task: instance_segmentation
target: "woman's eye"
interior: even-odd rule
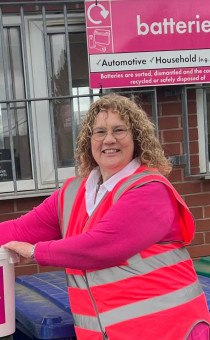
[[[118,133],[126,131],[127,130],[125,130],[121,128],[114,130],[115,133]]]

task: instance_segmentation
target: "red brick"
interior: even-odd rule
[[[183,179],[183,170],[179,169],[173,168],[172,172],[170,174],[168,179],[169,179],[171,183],[178,182],[182,181]]]
[[[187,93],[188,103],[188,104],[193,103],[195,103],[196,97],[196,90],[192,88],[190,88]],[[193,100],[195,101],[192,101]]]
[[[192,245],[194,246],[189,246],[188,249],[189,252],[191,257],[194,258],[198,258],[206,256],[209,256],[210,254],[210,245]]]
[[[23,215],[22,213],[11,213],[9,214],[4,214],[0,215],[0,222],[9,221],[7,220],[15,219]]]
[[[205,239],[206,243],[210,243],[210,232],[205,232]]]
[[[189,144],[190,148],[190,152],[191,154],[195,154],[199,153],[199,150],[198,141],[191,141]]]
[[[202,187],[204,192],[210,192],[210,181],[208,180],[202,180]]]
[[[39,272],[43,272],[56,271],[64,271],[64,268],[58,267],[49,266],[45,266],[43,267],[39,266],[38,268]]]
[[[196,193],[199,191],[201,191],[201,186],[200,182],[189,182],[185,183],[181,182],[183,183],[178,183],[174,184],[175,187],[178,192],[183,195],[183,194]]]
[[[58,270],[61,271],[61,270],[64,271],[64,268],[48,266],[41,267],[39,266],[35,263],[35,264],[20,265],[16,265],[15,268],[15,274],[16,276],[25,275],[30,275],[35,274],[41,272],[58,271]]]
[[[198,167],[194,167],[196,168],[191,168],[191,170],[190,174],[194,176],[198,176],[200,179],[200,168]]]
[[[163,131],[163,138],[165,143],[174,142],[184,141],[183,140],[183,130],[181,129],[176,129],[178,130],[167,131]]]
[[[196,231],[210,231],[210,219],[197,219],[196,222]]]
[[[0,214],[3,213],[13,212],[14,210],[14,200],[1,200],[0,203]]]
[[[197,114],[191,114],[193,115],[188,115],[188,124],[190,128],[195,127],[197,127],[198,124],[197,119]],[[197,110],[193,111],[196,112],[196,111]]]
[[[177,117],[160,117],[158,120],[159,126],[159,130],[169,129],[173,129],[178,128],[180,127],[179,120],[179,118]]]
[[[15,268],[15,274],[16,276],[23,275],[30,275],[38,273],[38,265],[36,264],[32,264],[28,265],[16,265]]]
[[[147,115],[151,117],[152,115],[152,106],[150,105],[148,105],[144,103],[145,104],[141,105],[142,109],[147,113]]]
[[[168,156],[177,155],[181,154],[181,143],[172,143],[168,144],[162,144],[162,146],[166,155]]]
[[[190,163],[191,167],[198,167],[199,165],[199,156],[197,155],[191,155],[190,158]]]
[[[181,103],[175,102],[176,103],[172,102],[173,103],[166,103],[162,104],[162,115],[180,115],[181,117],[182,113],[182,107]]]
[[[200,245],[204,243],[204,233],[195,233],[194,239],[193,239],[191,244],[194,245]]]
[[[197,110],[196,101],[193,101],[189,102],[188,100],[188,114],[192,114],[197,112]]]
[[[205,206],[204,209],[204,217],[206,218],[210,217],[210,206]]]
[[[196,128],[190,128],[189,131],[189,137],[190,141],[194,140],[198,140],[198,129]]]
[[[199,193],[196,195],[190,195],[185,197],[185,200],[188,206],[191,207],[196,206],[209,205],[210,199],[210,193]]]
[[[203,211],[202,207],[191,207],[190,210],[192,214],[195,219],[203,218],[204,217],[203,215]]]
[[[28,211],[32,209],[33,209],[33,207],[37,206],[43,202],[46,197],[32,197],[34,198],[29,198],[19,199],[16,201],[17,206],[17,210],[20,211]]]

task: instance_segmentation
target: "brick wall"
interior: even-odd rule
[[[210,255],[210,181],[199,178],[199,176],[186,178],[183,164],[180,166],[175,166],[168,180],[170,180],[186,202],[194,216],[196,224],[196,233],[192,245],[188,247],[189,252],[193,259],[198,259],[201,257]],[[158,105],[159,127],[159,137],[167,155],[181,155],[184,153],[183,146],[182,111],[181,95],[176,95],[166,96],[163,87],[158,90]],[[0,208],[0,222],[5,220],[17,218],[42,202],[45,197],[27,198],[22,199],[1,201]],[[188,98],[189,124],[190,145],[191,159],[191,168],[194,175],[199,174],[198,145],[198,140],[197,121],[195,93],[191,92]],[[16,265],[16,275],[29,274],[37,272],[53,270],[62,268],[46,267],[40,267],[34,264],[22,266]],[[150,104],[145,103],[144,108],[151,115],[151,108]]]
[[[181,166],[175,166],[169,178],[169,179],[185,201],[194,217],[196,225],[196,231],[194,239],[192,243],[188,248],[189,252],[193,259],[198,259],[201,257],[210,255],[210,180],[201,179],[199,176],[191,177],[185,177],[184,165]],[[164,96],[164,90],[163,88],[158,91],[158,103],[159,129],[160,141],[164,148],[167,155],[180,155],[184,154],[183,143],[182,114],[182,104],[180,95],[174,96]],[[191,91],[188,95],[188,118],[190,145],[190,155],[191,173],[194,175],[199,175],[198,136],[197,121],[195,92]]]

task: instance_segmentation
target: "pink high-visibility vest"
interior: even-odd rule
[[[174,241],[156,244],[140,252],[117,266],[101,270],[85,271],[66,269],[68,289],[71,308],[75,324],[76,335],[78,340],[122,340],[126,339],[139,340],[185,340],[195,324],[202,321],[210,324],[210,319],[205,297],[200,285],[191,260],[185,246],[191,242],[194,234],[194,222],[192,216],[183,200],[166,178],[153,169],[148,170],[145,166],[141,166],[136,172],[120,181],[110,193],[108,191],[90,218],[88,217],[85,200],[85,187],[86,179],[82,181],[77,178],[69,179],[62,188],[59,198],[61,229],[64,237],[69,237],[80,234],[94,227],[107,211],[126,191],[132,190],[154,180],[165,184],[173,200],[179,206],[180,216],[180,225],[182,229],[184,242],[178,242]]]

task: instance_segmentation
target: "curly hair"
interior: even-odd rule
[[[134,154],[133,158],[138,157],[142,164],[146,165],[150,168],[155,168],[159,170],[159,172],[166,176],[171,172],[172,166],[169,161],[165,156],[159,141],[156,137],[154,124],[150,121],[147,115],[144,111],[128,98],[120,95],[112,94],[102,96],[99,100],[92,103],[88,111],[82,124],[82,127],[77,139],[77,147],[75,155],[75,159],[78,167],[78,176],[85,177],[98,165],[93,157],[91,150],[91,137],[92,129],[96,119],[97,115],[100,111],[106,111],[111,110],[118,113],[123,121],[131,128],[134,142]]]

